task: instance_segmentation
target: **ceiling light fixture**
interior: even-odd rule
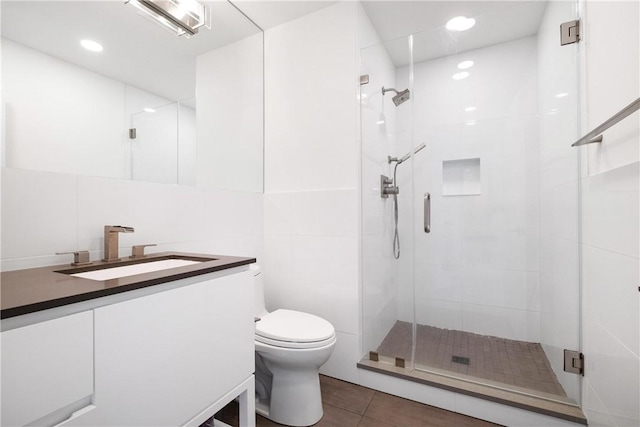
[[[470,68],[474,65],[474,61],[468,60],[466,61],[460,62],[457,66],[458,69],[466,69]]]
[[[126,0],[124,2],[132,5],[147,16],[152,18],[179,36],[189,37],[196,34],[201,27],[211,28],[211,22],[209,8],[203,5],[196,0]]]
[[[467,78],[470,74],[467,72],[460,72],[455,74],[451,77],[455,80],[461,80]]]
[[[95,52],[99,52],[103,51],[103,46],[97,42],[96,42],[92,40],[84,39],[80,41],[81,46],[90,51]]]
[[[449,20],[446,24],[446,29],[453,31],[464,31],[468,30],[474,26],[476,22],[474,18],[468,18],[464,16],[458,16]]]

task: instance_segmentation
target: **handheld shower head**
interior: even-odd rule
[[[426,145],[427,144],[423,143],[419,145],[414,149],[413,154],[417,154],[418,152],[426,147]],[[398,163],[401,163],[409,159],[411,154],[411,152],[410,152],[406,154],[406,155],[399,159]]]
[[[396,93],[396,94],[392,99],[393,103],[397,106],[398,106],[406,101],[410,99],[410,93],[409,89],[404,89],[406,90],[399,91],[393,88],[388,88],[382,87],[382,93],[384,96],[387,92],[392,91]]]
[[[397,162],[398,165],[404,162],[410,158],[411,154],[411,152],[409,152],[402,157],[398,159],[399,158],[389,156],[388,159],[388,163]],[[421,143],[420,145],[416,146],[414,150],[413,149],[413,154],[416,154],[427,146],[426,145],[425,143]]]

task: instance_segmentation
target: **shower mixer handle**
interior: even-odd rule
[[[389,195],[397,195],[399,192],[399,188],[393,185],[393,180],[385,175],[380,175],[380,193],[382,198],[388,198]]]

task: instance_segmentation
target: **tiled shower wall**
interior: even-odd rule
[[[533,342],[539,341],[538,268],[537,235],[538,218],[537,121],[537,44],[534,36],[443,58],[414,64],[413,119],[413,146],[424,142],[427,147],[413,157],[415,193],[411,196],[411,164],[403,164],[399,169],[400,193],[400,239],[408,249],[399,261],[400,275],[399,320],[411,321],[412,305],[416,303],[416,321],[421,324]],[[443,195],[443,161],[479,159],[480,175],[480,195]],[[431,193],[431,232],[427,235],[423,229],[423,194],[427,192]],[[476,61],[467,79],[453,80],[452,75],[458,72],[457,64],[466,60]],[[407,68],[399,69],[397,87],[405,88],[409,85]],[[407,115],[398,112],[398,120],[408,121]],[[409,248],[413,239],[415,262]],[[469,106],[477,107],[474,111],[464,111]],[[415,279],[415,296],[410,287]]]

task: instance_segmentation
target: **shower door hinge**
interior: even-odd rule
[[[137,133],[136,128],[130,128],[129,131],[129,138],[132,139],[136,139]]]
[[[561,46],[564,45],[576,43],[580,40],[580,20],[575,20],[567,22],[560,24],[561,38]]]
[[[369,75],[367,74],[360,76],[360,85],[364,85],[369,83]]]
[[[574,351],[565,349],[564,352],[564,371],[569,373],[573,373],[581,375],[584,375],[584,355],[578,351]]]

